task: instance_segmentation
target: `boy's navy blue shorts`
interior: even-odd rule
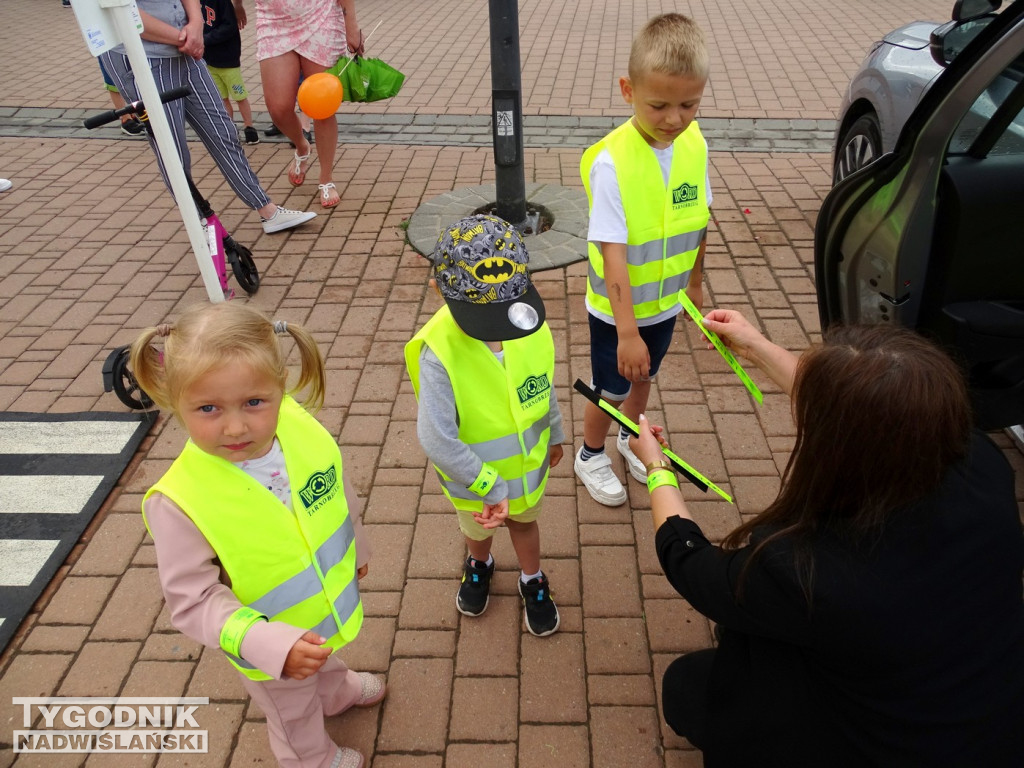
[[[618,369],[617,348],[618,340],[616,327],[588,313],[591,343],[590,347],[592,370],[592,387],[600,394],[612,400],[624,400],[631,390],[631,382],[619,374]],[[647,346],[650,358],[650,379],[655,376],[670,345],[677,315],[653,325],[640,326],[638,330],[641,338]]]

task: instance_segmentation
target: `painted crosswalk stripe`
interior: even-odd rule
[[[0,587],[17,586],[21,587],[28,586],[59,544],[61,540],[0,539]]]
[[[111,423],[67,420],[50,422],[4,423],[0,431],[0,454],[81,454],[118,453],[133,434],[138,422],[115,422]]]
[[[56,475],[30,475],[20,476],[0,475],[0,514],[78,514],[87,503],[104,479],[103,475],[62,476]]]
[[[156,417],[155,413],[119,413],[39,414],[0,412],[0,651],[6,646],[44,589],[66,559],[128,465]]]

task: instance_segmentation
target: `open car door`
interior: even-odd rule
[[[993,429],[1024,423],[1024,0],[1017,0],[987,24],[939,77],[906,123],[894,151],[840,182],[826,198],[819,213],[815,236],[815,265],[821,327],[835,323],[897,323],[935,338],[960,361],[968,375],[979,427]]]

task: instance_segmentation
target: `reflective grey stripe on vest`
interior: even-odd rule
[[[334,607],[341,620],[341,626],[337,622],[333,614],[329,614],[324,620],[310,630],[325,638],[329,638],[338,633],[355,611],[360,601],[360,596],[358,586],[358,580],[354,578],[345,588],[334,603]],[[249,670],[256,670],[257,668],[240,657],[224,651],[226,655],[240,667]]]
[[[482,498],[473,493],[455,481],[447,480],[438,472],[438,477],[441,484],[451,497],[479,502]],[[550,458],[550,451],[545,456],[541,466],[535,470],[528,472],[526,477],[531,491],[539,487],[548,469]],[[518,477],[506,481],[509,491],[508,496],[509,500],[523,498],[526,494],[523,479]]]
[[[341,630],[342,626],[350,619],[360,602],[360,595],[358,585],[358,579],[353,578],[334,602],[334,606],[341,623],[337,623],[333,615],[329,615],[312,630],[323,637],[329,638]]]
[[[518,434],[515,433],[491,440],[468,444],[470,448],[482,461],[487,462],[499,461],[522,453]],[[526,455],[530,454],[540,441],[544,431],[549,428],[550,414],[548,411],[528,428],[523,434]]]
[[[627,263],[633,266],[641,266],[658,261],[664,258],[694,250],[699,246],[705,235],[706,227],[700,230],[673,236],[663,240],[654,240],[638,245],[627,246]]]
[[[627,247],[627,263],[632,266],[640,267],[666,258],[665,253],[669,257],[694,250],[699,247],[706,233],[706,227],[696,231],[673,236],[667,239],[663,250],[663,240],[655,240]],[[638,304],[656,300],[684,288],[688,279],[689,271],[682,275],[666,279],[664,290],[659,294],[660,281],[632,286],[632,297],[634,306]],[[609,298],[604,278],[597,275],[592,263],[589,263],[589,278],[591,289],[595,294],[604,298]]]
[[[272,617],[322,591],[323,587],[315,567],[311,564],[305,569],[249,604],[250,607],[267,616]],[[342,560],[354,539],[354,530],[350,518],[346,518],[344,523],[316,550],[315,557],[322,573],[326,574],[329,570]]]
[[[687,286],[690,270],[681,274],[668,277],[664,280],[664,285],[660,280],[631,286],[631,294],[633,307],[649,302],[656,301],[662,297],[676,294]],[[608,298],[605,280],[597,275],[592,265],[589,268],[589,278],[592,291],[603,298]]]

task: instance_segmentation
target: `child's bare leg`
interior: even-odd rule
[[[510,517],[505,522],[510,534],[511,541],[516,552],[523,574],[535,574],[541,570],[540,559],[540,542],[539,527],[537,521],[522,523],[515,521]]]
[[[611,416],[591,402],[587,401],[584,414],[584,443],[591,448],[600,448],[604,446],[609,427],[612,422]],[[608,400],[613,405],[618,407],[619,402]]]
[[[622,404],[620,410],[635,423],[637,422],[640,414],[646,411],[651,389],[651,381],[633,382],[630,393]]]
[[[233,109],[230,98],[223,98],[222,102],[223,101],[227,115],[233,120]]]
[[[471,557],[479,562],[483,563],[487,561],[491,551],[492,537],[481,540],[474,540],[466,537],[467,547]]]
[[[243,120],[245,126],[249,127],[253,126],[251,106],[248,97],[237,102],[239,112]]]

